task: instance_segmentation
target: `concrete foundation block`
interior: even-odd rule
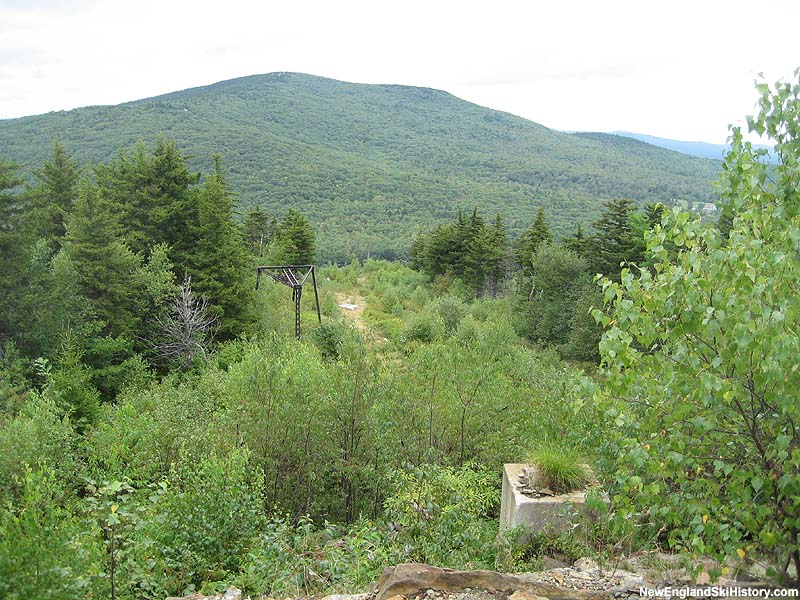
[[[513,463],[504,465],[503,474],[500,519],[500,533],[522,526],[522,532],[515,542],[526,543],[534,533],[559,533],[567,530],[580,519],[586,517],[586,494],[592,487],[586,490],[538,498],[529,497],[521,492],[520,476],[524,469],[536,468],[530,465]],[[601,497],[607,504],[608,498],[604,493]]]

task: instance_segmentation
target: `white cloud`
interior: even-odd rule
[[[764,25],[753,25],[754,4],[735,1],[649,3],[645,2],[468,2],[434,1],[338,2],[160,1],[149,0],[101,2],[94,0],[15,2],[0,0],[0,119],[93,104],[117,103],[244,75],[274,71],[299,71],[355,82],[419,85],[444,89],[466,99],[562,129],[629,130],[685,139],[724,140],[727,124],[753,111],[752,78],[762,69],[770,78],[787,77],[800,61],[792,34],[781,35],[779,24],[798,22],[800,6],[788,0],[777,0],[760,9]]]

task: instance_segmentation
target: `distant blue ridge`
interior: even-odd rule
[[[698,157],[718,160],[722,160],[730,148],[728,144],[716,144],[698,141],[685,141],[675,140],[653,136],[622,131],[611,132],[611,134],[635,139],[655,146],[679,152],[685,154]],[[769,162],[776,163],[778,159],[774,156],[772,147],[760,144],[753,144],[754,149],[764,149],[768,151],[769,155]]]

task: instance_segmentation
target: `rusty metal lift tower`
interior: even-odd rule
[[[297,339],[300,339],[300,305],[303,286],[310,275],[312,280],[314,291],[317,314],[321,324],[321,314],[314,265],[279,265],[275,266],[256,266],[257,272],[256,290],[260,288],[261,273],[265,273],[271,278],[277,282],[292,289],[292,298],[295,304],[295,334]]]

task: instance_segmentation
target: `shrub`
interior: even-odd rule
[[[103,552],[98,532],[89,523],[75,515],[69,507],[73,500],[58,482],[63,476],[47,466],[34,470],[27,467],[17,483],[21,491],[18,502],[0,505],[0,598],[76,598],[107,597],[107,589],[101,575],[103,571]]]
[[[437,339],[441,338],[444,333],[444,323],[439,316],[427,312],[412,316],[408,321],[403,331],[402,337],[408,341],[416,341],[425,343],[429,343]]]
[[[361,354],[364,348],[360,334],[354,325],[340,322],[327,322],[320,325],[311,331],[308,338],[320,351],[324,359],[335,360],[346,357],[351,357]]]
[[[495,558],[496,516],[500,498],[499,474],[474,464],[458,468],[428,465],[420,468],[396,471],[393,477],[393,493],[385,500],[386,517],[400,528],[396,542],[404,547],[410,560],[457,568],[493,567]]]
[[[260,495],[261,476],[248,467],[248,452],[237,451],[224,458],[211,455],[194,468],[188,465],[173,473],[167,491],[161,498],[152,517],[142,527],[142,537],[150,541],[141,548],[154,556],[154,573],[163,574],[162,592],[168,595],[181,595],[186,590],[199,589],[203,583],[232,578],[240,569],[258,533],[265,523],[262,513],[263,502]]]
[[[623,269],[619,282],[602,281],[609,314],[595,313],[607,329],[600,344],[606,384],[597,397],[603,420],[616,425],[607,438],[619,459],[617,511],[626,522],[640,524],[638,531],[661,538],[674,548],[738,560],[754,552],[783,571],[791,558],[800,574],[800,438],[796,430],[800,419],[798,355],[800,351],[800,195],[800,124],[796,116],[800,102],[800,84],[779,82],[773,90],[759,83],[760,113],[748,120],[751,130],[776,140],[777,164],[768,165],[735,128],[719,185],[725,208],[733,217],[728,235],[676,206],[647,237],[647,257],[653,269]]]
[[[76,474],[75,452],[76,448],[76,437],[68,420],[63,417],[53,401],[37,394],[31,394],[27,399],[19,414],[12,418],[0,419],[0,498],[5,493],[18,493],[26,469],[40,466],[54,469],[63,480],[72,480]]]
[[[441,318],[444,324],[444,333],[449,336],[455,332],[460,322],[469,310],[468,305],[458,297],[448,295],[440,298],[429,305],[428,309],[436,312]]]

